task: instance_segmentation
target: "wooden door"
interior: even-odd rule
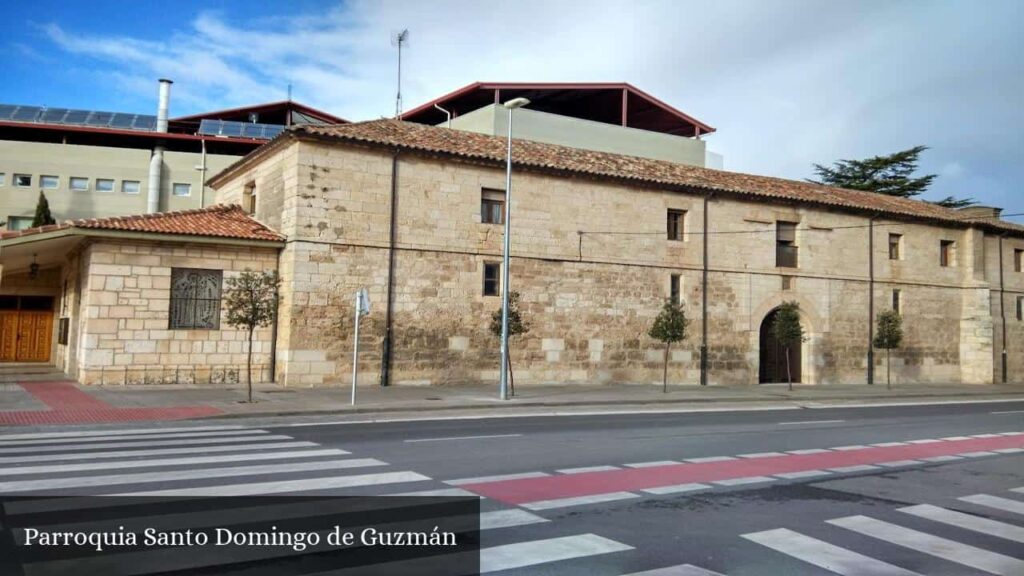
[[[760,329],[760,350],[759,383],[787,383],[786,349],[773,337],[771,327],[778,312],[777,308],[765,317]],[[790,370],[793,383],[801,382],[801,345],[797,344],[790,349],[789,354]]]
[[[49,311],[19,311],[17,361],[22,362],[49,362],[52,333],[53,314]]]
[[[15,310],[0,311],[0,362],[12,362],[17,360],[17,349],[19,317],[19,312]]]

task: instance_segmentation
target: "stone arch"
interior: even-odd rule
[[[753,328],[750,332],[753,382],[760,383],[762,345],[760,328],[767,317],[771,314],[785,301],[797,301],[800,307],[800,320],[808,339],[801,345],[800,355],[801,384],[819,384],[820,378],[818,360],[821,354],[821,338],[827,330],[827,321],[819,314],[816,306],[807,298],[797,293],[778,293],[766,298],[754,310],[751,316]]]

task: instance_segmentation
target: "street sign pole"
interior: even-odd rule
[[[351,405],[356,406],[358,364],[359,342],[360,318],[370,312],[370,303],[368,293],[364,287],[357,291],[355,296],[354,337],[354,344],[352,374],[351,401]]]

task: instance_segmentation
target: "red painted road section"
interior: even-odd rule
[[[223,413],[219,409],[209,406],[143,407],[122,408],[113,406],[93,397],[70,382],[32,382],[19,384],[21,387],[48,406],[51,410],[17,411],[0,411],[0,425],[78,424],[87,423],[175,420],[217,415]]]
[[[686,463],[643,468],[573,474],[462,485],[458,487],[510,504],[516,504],[651,488],[681,484],[711,482],[745,477],[760,476],[916,459],[1006,448],[1024,448],[1024,433],[1010,436],[949,441],[888,447],[871,447],[859,450],[835,451],[805,455],[793,455],[703,463]]]

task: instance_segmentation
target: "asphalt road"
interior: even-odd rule
[[[159,427],[0,434],[0,495],[42,497],[35,502],[77,502],[51,498],[58,495],[117,494],[164,496],[285,494],[400,495],[481,495],[481,564],[486,573],[608,576],[868,574],[872,575],[953,574],[1024,574],[1024,402],[730,412],[616,414],[362,423],[278,419],[166,424]]]

